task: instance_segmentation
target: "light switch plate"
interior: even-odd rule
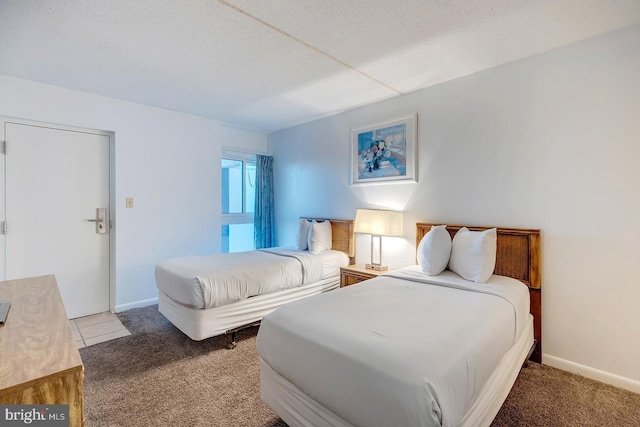
[[[126,200],[126,208],[133,208],[133,203],[134,201],[132,197],[127,197]]]

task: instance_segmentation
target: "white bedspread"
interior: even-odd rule
[[[348,264],[348,257],[339,251],[328,251],[315,255],[305,251],[298,251],[285,248],[271,248],[254,251],[203,256],[176,258],[159,263],[156,267],[155,272],[157,287],[173,300],[189,307],[200,308],[210,308],[224,305],[253,296],[279,291],[318,281],[327,277],[327,274],[338,275],[339,266]]]
[[[480,390],[503,356],[515,342],[529,312],[529,294],[525,285],[513,279],[494,275],[486,285],[471,283],[448,271],[435,278],[424,275],[416,268],[407,268],[359,284],[283,306],[264,318],[257,339],[257,350],[263,361],[310,397],[349,423],[364,426],[457,426]]]

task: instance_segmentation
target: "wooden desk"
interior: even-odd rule
[[[73,336],[54,275],[30,278],[0,282],[0,301],[11,301],[11,306],[4,326],[0,326],[0,404],[69,404],[69,426],[84,426],[83,399],[83,366]]]

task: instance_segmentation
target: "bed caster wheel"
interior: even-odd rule
[[[237,330],[233,330],[235,331],[231,332],[231,338],[229,344],[227,344],[227,348],[230,349],[235,349],[237,346],[236,342]]]

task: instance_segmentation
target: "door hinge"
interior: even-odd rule
[[[2,221],[1,228],[1,234],[7,234],[7,223],[6,221]]]
[[[6,148],[6,141],[2,141],[2,153],[5,154],[7,153]]]

